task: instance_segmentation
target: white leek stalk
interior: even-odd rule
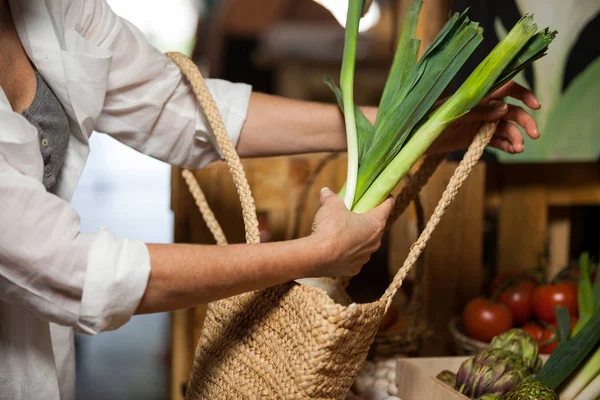
[[[560,397],[568,399],[579,399],[578,395],[600,374],[600,348],[598,348],[588,359],[583,366],[576,371],[565,384],[564,388],[560,391]],[[600,392],[597,392],[596,397],[593,397],[594,400],[597,400],[600,395]]]
[[[573,400],[596,400],[600,399],[600,375],[597,375],[592,382],[585,387],[585,389]]]
[[[354,202],[358,172],[359,161],[357,132],[356,123],[353,94],[355,63],[359,22],[364,3],[362,0],[349,0],[347,19],[345,34],[345,42],[343,58],[340,77],[340,83],[343,99],[347,144],[348,162],[347,171],[346,190],[344,196],[344,201],[348,209],[351,209]]]

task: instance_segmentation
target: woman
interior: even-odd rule
[[[0,0],[0,255],[0,399],[74,399],[73,331],[91,334],[121,327],[132,315],[192,307],[212,300],[301,278],[320,276],[347,276],[355,274],[378,247],[392,200],[361,216],[348,211],[341,200],[326,189],[322,193],[322,207],[315,218],[315,231],[311,236],[293,241],[255,245],[210,246],[171,244],[146,244],[135,240],[115,238],[107,229],[91,234],[79,232],[79,218],[68,203],[87,159],[89,135],[96,129],[148,155],[177,166],[199,169],[219,157],[212,135],[189,87],[174,64],[150,45],[133,25],[115,15],[104,0]],[[344,125],[336,106],[310,103],[253,93],[247,85],[212,80],[208,82],[228,130],[242,157],[274,155],[322,151],[343,151],[345,146]],[[433,152],[462,148],[469,143],[481,121],[503,118],[492,145],[509,152],[521,152],[524,141],[513,121],[523,126],[532,138],[539,135],[534,121],[522,108],[502,105],[482,105],[449,129],[434,146]],[[514,84],[502,88],[494,97],[513,96],[533,108],[540,107],[532,93]],[[374,119],[377,109],[366,108],[367,115]]]

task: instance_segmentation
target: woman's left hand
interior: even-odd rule
[[[530,108],[536,110],[542,106],[531,91],[513,81],[511,81],[496,91],[468,113],[448,127],[436,140],[429,149],[428,154],[441,153],[465,149],[469,146],[482,123],[488,121],[500,120],[497,129],[490,142],[490,146],[512,154],[517,154],[524,151],[524,139],[517,125],[523,127],[527,135],[533,139],[539,138],[540,134],[534,118],[522,107],[505,103],[500,100],[505,97],[511,97],[520,101]]]

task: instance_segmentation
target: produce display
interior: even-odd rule
[[[360,18],[365,4],[364,0],[349,0],[345,32],[345,38],[339,89],[331,77],[325,80],[334,92],[344,116],[347,141],[348,160],[347,179],[340,193],[348,209],[361,213],[374,208],[386,198],[441,133],[452,123],[467,113],[491,93],[509,81],[520,71],[545,54],[556,33],[547,29],[540,30],[529,15],[520,19],[510,31],[469,76],[454,94],[443,101],[439,101],[441,95],[483,39],[483,29],[464,12],[454,14],[419,59],[420,41],[414,36],[423,0],[415,0],[408,10],[400,35],[397,48],[380,101],[376,120],[373,125],[354,103],[355,62]]]
[[[528,315],[522,308],[524,303],[533,317],[540,321],[539,325],[521,319],[522,328],[512,328],[492,338],[488,347],[464,361],[455,377],[452,371],[441,371],[437,379],[472,399],[521,400],[556,400],[560,399],[579,400],[600,400],[600,284],[595,278],[588,255],[584,253],[579,260],[579,274],[561,272],[555,281],[545,284],[538,284],[532,289],[531,285],[522,283],[529,277],[501,277],[492,286],[495,293],[491,299],[475,299],[465,310],[464,320],[470,318],[481,320],[477,306],[486,305],[488,309],[499,313],[512,312],[511,304],[519,303],[521,315]],[[529,302],[516,302],[501,303],[496,301],[501,292],[515,293],[520,288]],[[551,354],[543,365],[539,355],[545,348]],[[467,322],[465,331],[473,327]],[[504,299],[512,299],[513,295],[507,295]],[[481,335],[484,330],[480,329],[476,333]],[[550,307],[554,309],[553,313],[548,312]],[[467,313],[475,313],[476,318]]]
[[[484,342],[490,342],[492,338],[515,327],[520,328],[538,342],[541,354],[552,354],[561,340],[561,328],[556,316],[560,313],[565,314],[562,339],[579,332],[600,304],[600,284],[597,279],[598,266],[592,266],[587,253],[580,255],[579,266],[571,266],[562,270],[551,282],[540,282],[532,276],[524,274],[516,274],[500,275],[491,283],[488,296],[476,297],[468,303],[463,311],[461,320],[463,333],[473,339]]]

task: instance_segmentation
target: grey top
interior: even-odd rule
[[[57,178],[65,160],[70,134],[68,117],[60,102],[41,76],[37,70],[35,70],[37,82],[36,93],[32,104],[21,113],[29,122],[37,128],[40,145],[40,149],[44,164],[44,170],[43,183],[46,189],[51,192],[57,180]]]

